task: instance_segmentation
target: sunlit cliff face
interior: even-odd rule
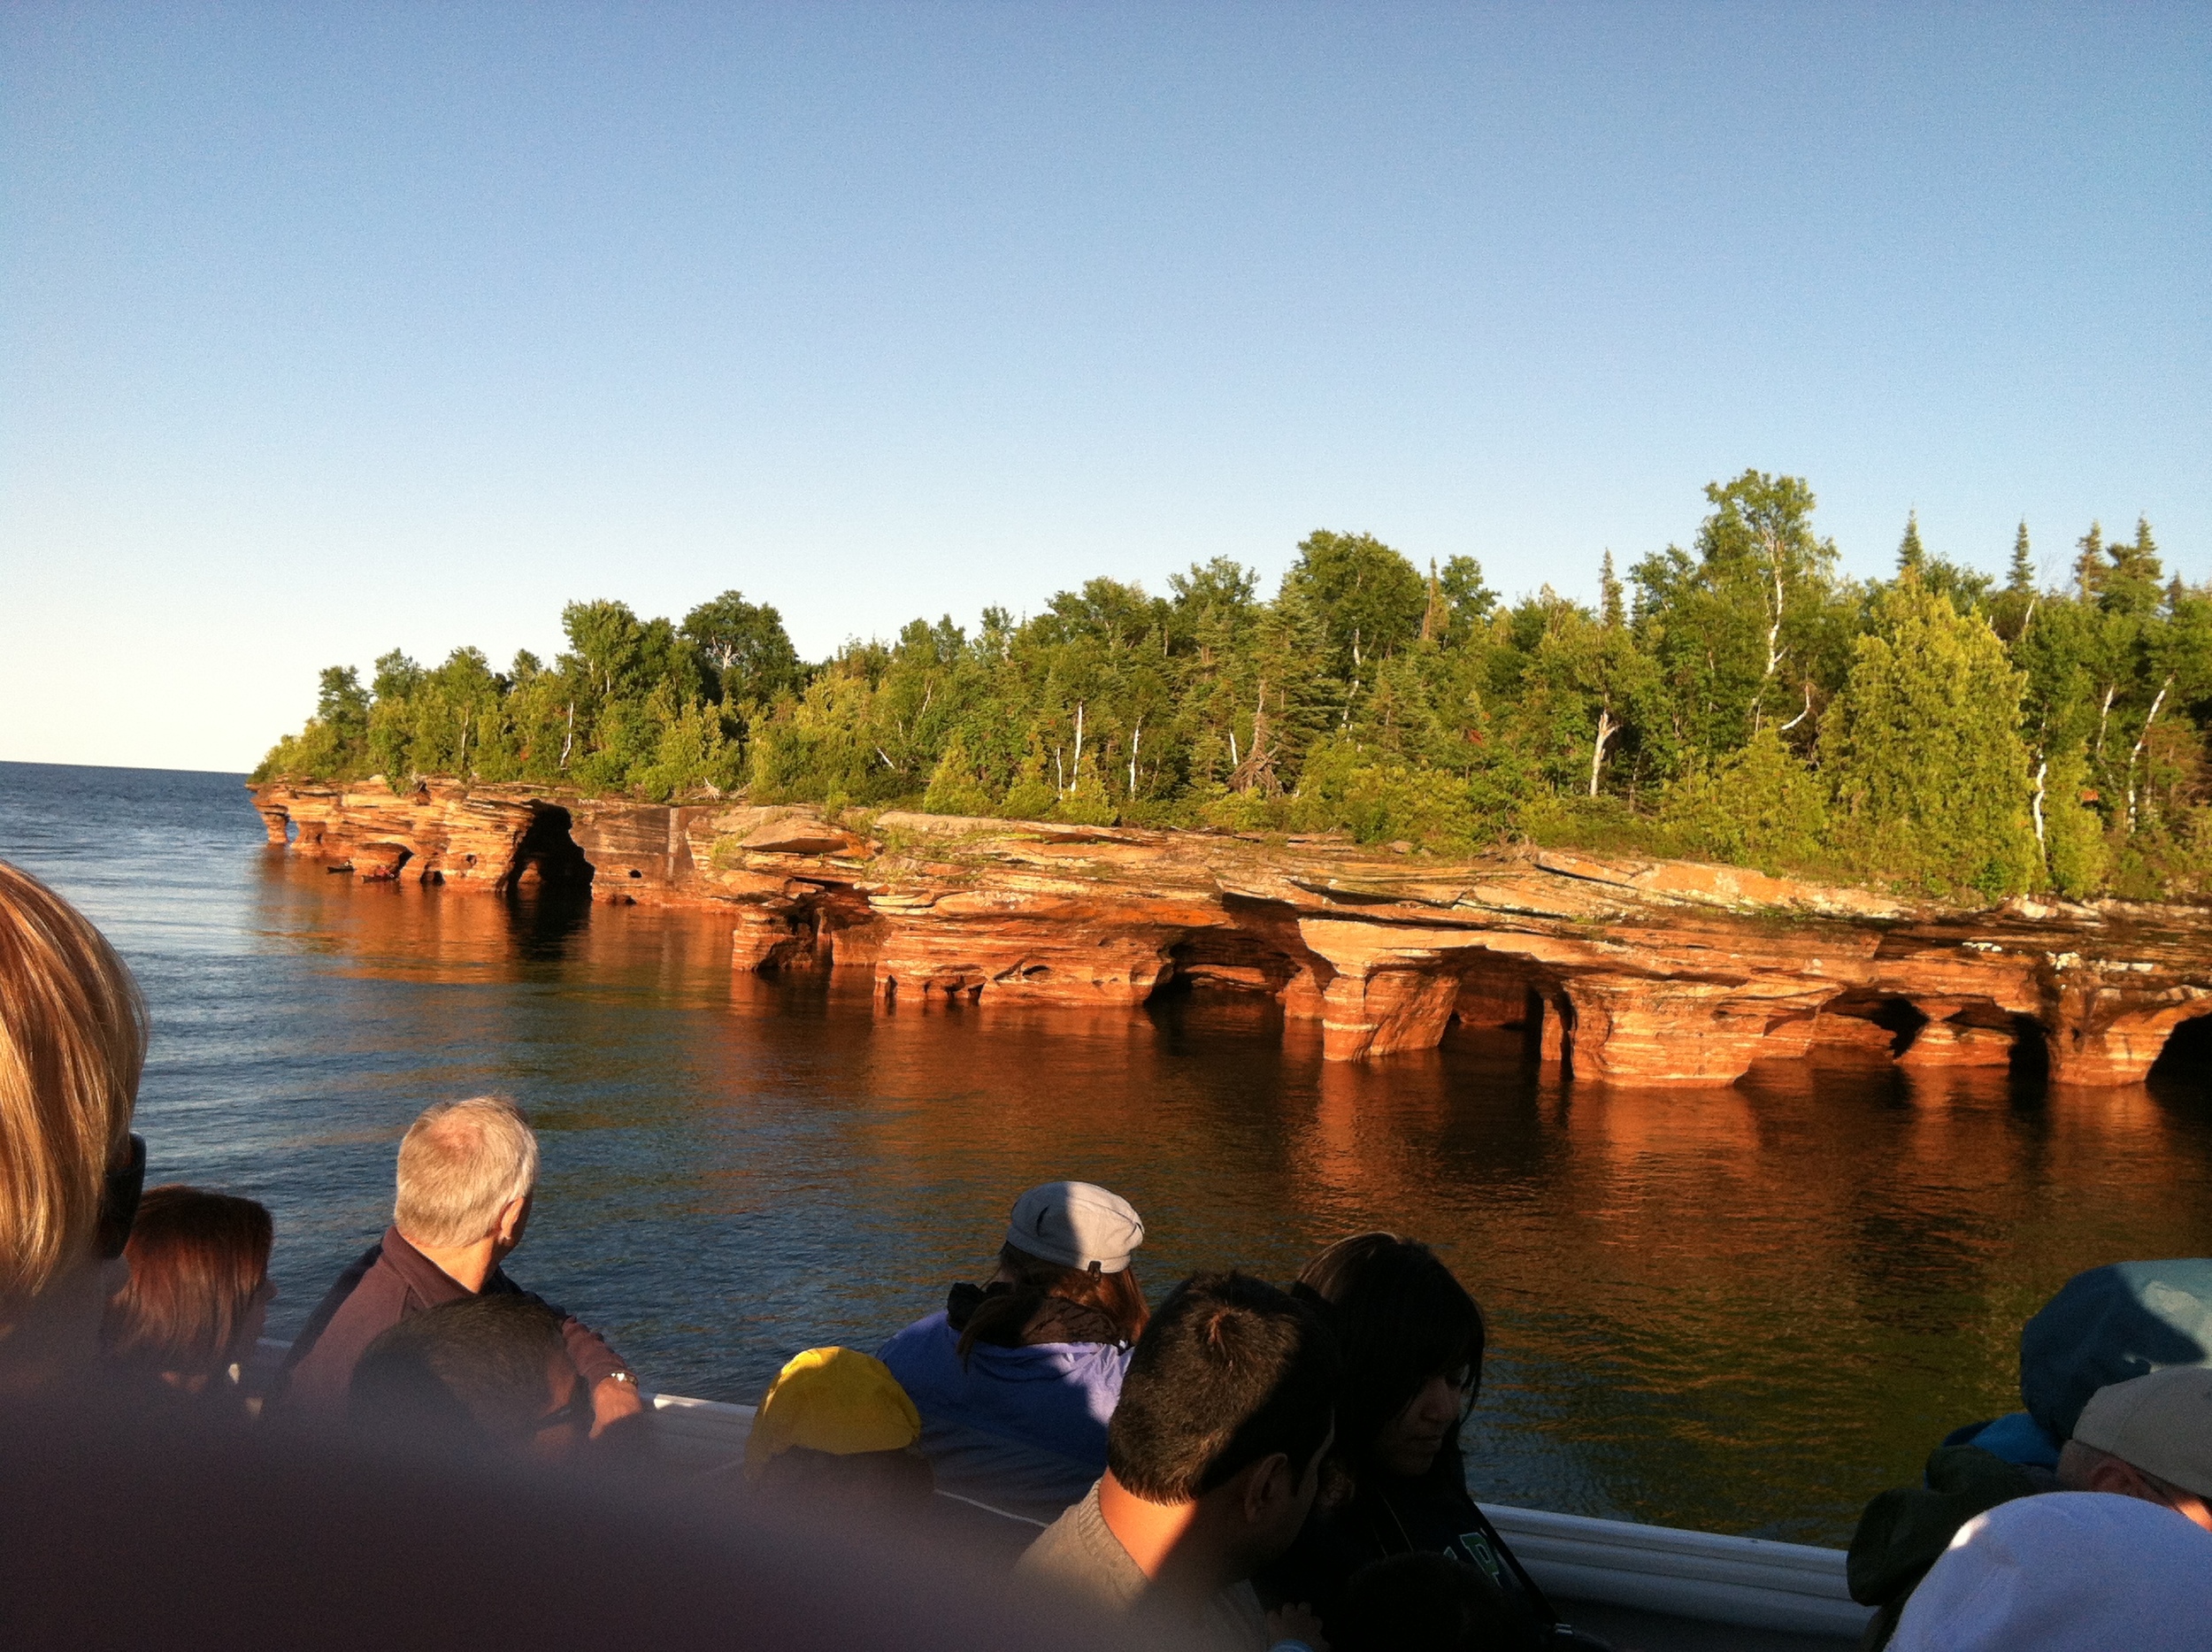
[[[1407,860],[1339,838],[1254,841],[1240,836],[999,822],[890,810],[871,817],[733,801],[665,806],[442,780],[391,787],[380,778],[357,785],[269,781],[252,788],[273,849],[364,880],[500,896],[587,891],[594,902],[698,910],[727,925],[733,972],[833,970],[864,975],[885,1001],[1138,1011],[1171,991],[1234,989],[1274,1000],[1286,1022],[1317,1024],[1324,1059],[1352,1061],[1434,1049],[1452,1026],[1521,1027],[1538,1053],[1585,1080],[1640,1087],[1730,1085],[1762,1064],[1840,1057],[1916,1070],[2045,1065],[2057,1083],[2105,1087],[2140,1082],[2181,1024],[2212,1011],[2206,920],[2179,907],[2089,914],[2023,902],[1971,914],[1857,887],[1828,887],[1688,862],[1608,861],[1565,851],[1491,852],[1453,863]]]

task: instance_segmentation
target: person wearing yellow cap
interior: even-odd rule
[[[1046,1523],[1083,1496],[1105,1467],[1107,1427],[1148,1310],[1131,1261],[1144,1237],[1143,1223],[1127,1201],[1094,1183],[1063,1181],[1030,1188],[1015,1203],[993,1276],[982,1286],[964,1283],[952,1287],[946,1308],[899,1332],[880,1349],[881,1359],[914,1400],[923,1420],[921,1448],[933,1464],[939,1488]]]
[[[920,1436],[921,1420],[912,1401],[882,1362],[858,1350],[832,1346],[806,1350],[786,1364],[758,1406],[745,1451],[745,1478],[756,1489],[892,1503],[926,1501],[933,1487],[926,1460],[911,1449]]]

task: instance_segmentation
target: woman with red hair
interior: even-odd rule
[[[130,1265],[130,1282],[109,1301],[103,1329],[103,1350],[119,1365],[185,1393],[234,1395],[276,1291],[267,1278],[273,1229],[268,1211],[255,1201],[173,1184],[145,1192],[124,1254]]]

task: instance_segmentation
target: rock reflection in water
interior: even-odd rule
[[[541,1123],[547,1174],[518,1276],[600,1326],[665,1388],[751,1399],[794,1348],[838,1341],[868,1348],[987,1265],[1012,1195],[1033,1181],[1079,1174],[1126,1193],[1151,1231],[1138,1266],[1155,1292],[1187,1269],[1233,1263],[1277,1279],[1343,1232],[1385,1226],[1434,1242],[1490,1310],[1494,1356],[1468,1440],[1477,1490],[1500,1501],[1817,1541],[1839,1541],[1867,1494],[1908,1478],[1949,1426],[2013,1406],[2019,1324],[2073,1271],[2115,1258],[2212,1253],[2212,1093],[2187,1050],[2133,1090],[2048,1093],[2032,1073],[1769,1064],[1728,1089],[1642,1092],[1562,1081],[1509,1032],[1459,1030],[1438,1050],[1364,1064],[1323,1064],[1317,1033],[1258,999],[1202,992],[1100,1018],[979,1003],[878,1005],[863,979],[732,977],[726,924],[696,914],[364,886],[269,850],[234,780],[7,767],[0,794],[0,853],[51,878],[104,925],[145,980],[157,1030],[142,1110],[156,1179],[194,1179],[263,1198],[278,1218],[279,1330],[298,1323],[331,1275],[386,1221],[396,1138],[424,1102],[490,1088],[518,1095]]]

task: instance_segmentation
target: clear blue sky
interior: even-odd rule
[[[1850,570],[1886,568],[1910,507],[1933,550],[1996,568],[2023,515],[2054,579],[2087,523],[2152,519],[2171,568],[2212,577],[2212,8],[1841,6],[200,6],[10,5],[0,15],[0,757],[242,769],[311,708],[315,669],[402,646],[432,662],[459,643],[554,652],[564,600],[606,595],[671,614],[729,586],[778,604],[803,653],[996,601],[1021,611],[1096,572],[1145,580],[1222,553],[1277,575],[1312,527],[1373,532],[1418,559],[1472,553],[1499,588],[1592,592],[1601,550],[1627,563],[1695,531],[1702,483],[1752,466],[1806,475]]]

